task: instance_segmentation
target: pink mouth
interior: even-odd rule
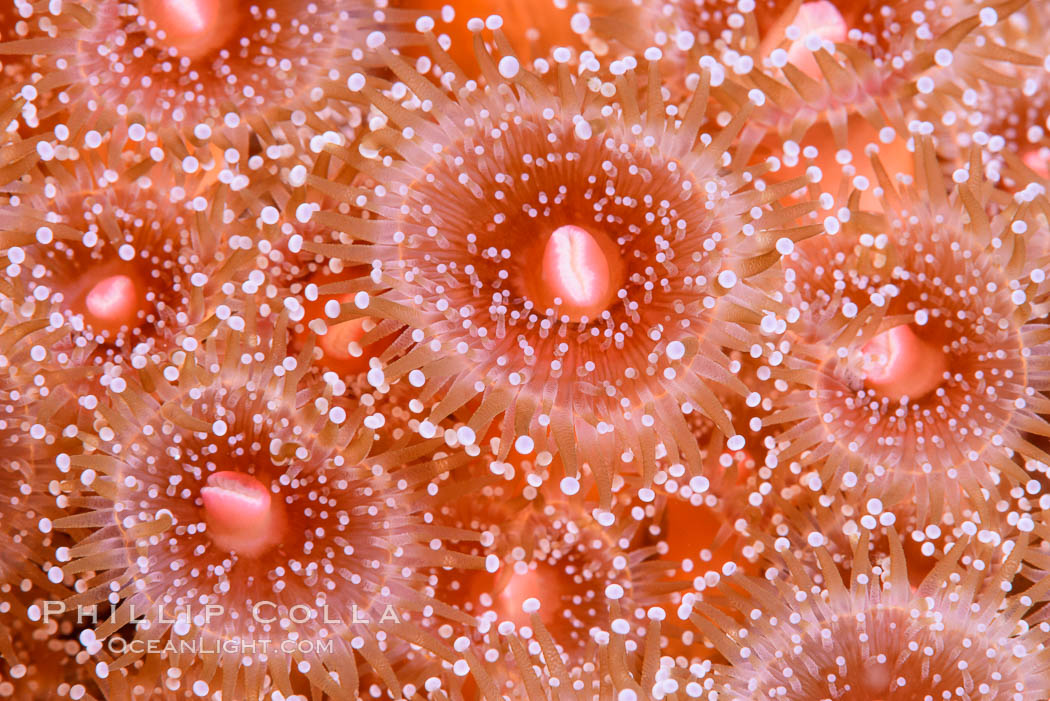
[[[151,28],[163,45],[174,49],[181,55],[194,60],[215,50],[225,42],[236,26],[236,19],[223,15],[236,10],[237,3],[227,3],[222,0],[144,0],[140,6],[142,17],[152,24]]]
[[[261,553],[279,541],[284,529],[284,519],[279,504],[274,502],[265,486],[255,477],[240,472],[222,471],[210,475],[205,486],[200,491],[209,535],[218,546],[243,555],[252,556]]]
[[[610,262],[600,243],[591,233],[577,226],[567,225],[555,230],[548,240],[543,252],[541,268],[541,301],[548,303],[562,315],[566,315],[575,320],[598,317],[607,307],[615,292]]]
[[[86,295],[85,304],[87,311],[99,321],[107,325],[118,327],[124,325],[128,325],[133,321],[139,306],[134,281],[128,275],[118,274],[104,278],[95,284]]]
[[[936,389],[942,382],[947,366],[947,360],[943,352],[917,336],[908,325],[901,325],[880,334],[863,347],[861,362],[866,385],[883,395],[895,400],[907,396],[912,399],[918,399]]]

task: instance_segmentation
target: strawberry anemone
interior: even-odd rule
[[[153,684],[158,694],[166,691],[256,700],[269,691],[345,696],[358,686],[358,666],[373,670],[400,696],[400,683],[386,654],[387,638],[411,632],[410,616],[432,604],[419,588],[419,569],[437,564],[477,567],[478,560],[443,549],[441,535],[430,532],[421,512],[429,480],[446,469],[431,447],[400,445],[385,452],[370,451],[381,416],[334,396],[329,385],[303,383],[310,355],[286,356],[286,334],[274,333],[272,342],[256,344],[235,328],[244,325],[234,316],[197,347],[106,383],[91,430],[84,433],[85,452],[58,458],[79,477],[84,493],[69,500],[76,512],[55,521],[55,527],[84,534],[63,553],[62,571],[78,580],[68,606],[99,607],[98,623],[83,634],[113,655],[101,672],[115,689]],[[169,670],[151,679],[140,672],[159,650]]]
[[[320,112],[345,123],[357,108],[345,100],[347,78],[368,62],[370,42],[383,39],[395,43],[408,34],[398,27],[419,13],[388,9],[373,0],[336,1],[276,0],[260,3],[243,3],[232,0],[102,0],[88,4],[53,5],[48,22],[53,31],[39,37],[0,43],[0,56],[31,55],[40,68],[30,82],[41,104],[41,116],[59,115],[70,132],[77,137],[100,125],[140,119],[153,131],[190,136],[202,129],[244,138],[250,133],[269,143],[279,131],[293,131]],[[31,9],[30,14],[42,13],[44,7]]]
[[[50,301],[75,332],[74,343],[81,347],[94,346],[97,362],[128,357],[137,347],[165,349],[180,341],[222,306],[225,310],[240,310],[237,282],[246,282],[245,268],[252,256],[237,244],[256,228],[248,198],[229,186],[201,175],[170,171],[141,156],[124,135],[85,152],[76,160],[46,160],[25,178],[8,186],[9,200],[0,210],[2,250],[9,274],[20,278],[29,296]],[[226,294],[225,305],[215,305],[219,292]]]
[[[954,44],[940,48],[933,56],[934,60],[916,87],[915,103],[924,116],[945,134],[938,141],[938,148],[947,158],[958,159],[961,152],[975,143],[995,153],[1023,171],[1023,180],[1031,179],[1033,171],[1041,179],[1047,178],[1047,158],[1046,89],[1050,81],[1045,44],[1041,28],[1050,17],[1050,3],[1038,2],[977,3],[966,23],[974,29]]]
[[[882,203],[881,212],[851,211],[844,225],[797,248],[786,262],[786,281],[801,317],[784,363],[770,371],[791,384],[764,423],[784,427],[777,439],[778,480],[816,473],[820,487],[830,494],[842,489],[854,505],[877,499],[887,507],[914,499],[920,523],[929,514],[936,522],[946,503],[980,509],[1001,479],[1024,485],[1030,477],[1012,458],[1015,454],[1046,462],[1045,453],[1025,436],[1045,433],[1047,328],[1040,312],[1045,294],[1045,232],[1027,197],[1010,198],[984,178],[980,155],[955,173],[950,191],[943,183],[930,141],[916,136],[915,179],[892,184],[882,167],[876,191]]]
[[[526,602],[532,598],[545,604],[540,619],[565,647],[566,653],[579,662],[587,658],[587,631],[595,625],[606,625],[604,601],[612,590],[626,609],[658,603],[663,595],[675,587],[668,582],[677,564],[658,557],[660,546],[646,544],[643,537],[660,511],[654,506],[626,504],[606,514],[592,514],[565,500],[564,494],[561,499],[541,499],[498,521],[475,518],[462,525],[483,530],[482,549],[477,553],[487,559],[487,572],[470,572],[441,584],[444,589],[458,592],[460,608],[476,617],[485,630],[506,620],[519,627],[532,625]]]
[[[1001,568],[988,572],[979,566],[963,569],[958,562],[960,548],[954,549],[913,589],[908,580],[908,563],[899,540],[891,532],[891,553],[886,568],[870,564],[865,537],[857,545],[847,585],[826,551],[816,547],[820,576],[812,576],[788,553],[767,570],[765,578],[736,576],[724,580],[723,587],[732,592],[733,610],[720,610],[704,602],[696,603],[690,619],[721,649],[729,664],[694,669],[709,690],[728,700],[776,699],[786,701],[820,698],[841,701],[959,698],[1009,698],[1035,701],[1047,695],[1050,653],[1045,644],[1050,628],[1039,611],[1050,587],[1050,579],[1028,586],[1015,576],[1028,544],[1025,539],[1005,541],[1002,548],[1009,554]]]
[[[360,316],[395,319],[411,330],[408,345],[397,343],[383,356],[388,381],[407,376],[436,422],[459,409],[475,438],[499,424],[503,458],[513,445],[558,455],[568,478],[588,463],[608,500],[616,455],[651,479],[658,451],[699,471],[700,455],[684,418],[690,411],[707,415],[735,446],[742,442],[711,387],[746,395],[725,347],[749,348],[742,338],[764,318],[785,312],[765,291],[761,275],[801,231],[787,228],[798,214],[777,204],[779,193],[797,188],[797,181],[773,188],[760,181],[765,164],[748,166],[749,143],[731,146],[752,111],[746,105],[725,129],[705,123],[707,96],[717,89],[705,74],[683,119],[669,119],[656,92],[641,109],[631,61],[616,64],[617,79],[595,94],[562,63],[557,63],[554,89],[510,56],[480,54],[487,83],[464,82],[453,95],[424,79],[390,53],[385,57],[429,111],[408,110],[360,80],[360,90],[391,118],[389,139],[399,157],[359,164],[376,185],[346,189],[343,196],[374,215],[345,225],[364,244],[328,246],[305,244],[303,248],[368,266],[370,286],[344,307],[340,320]],[[460,75],[450,68],[442,80],[456,85]]]

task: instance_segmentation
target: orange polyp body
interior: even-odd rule
[[[732,560],[737,548],[736,540],[730,537],[725,542],[715,545],[726,516],[717,509],[712,509],[704,505],[696,506],[679,498],[668,499],[666,510],[667,527],[665,537],[668,548],[667,559],[679,562],[690,558],[698,563],[701,574],[705,570],[720,570],[725,563]],[[697,574],[679,570],[679,575],[686,579],[692,579]],[[702,560],[698,556],[703,550],[711,554],[710,560]]]
[[[332,300],[342,305],[354,302],[354,294],[350,293],[320,294],[316,299],[306,301],[303,331],[297,333],[297,340],[301,345],[312,332],[309,325],[312,320],[322,320],[326,327],[326,333],[316,336],[316,343],[324,355],[315,363],[320,367],[337,373],[345,377],[359,375],[368,371],[371,359],[383,352],[393,339],[388,337],[365,344],[360,342],[374,326],[373,320],[367,317],[354,318],[342,321],[329,317],[326,308]],[[343,281],[344,277],[325,272],[312,276],[311,282],[320,286]]]
[[[866,385],[883,395],[895,400],[907,396],[913,399],[918,399],[933,391],[940,385],[947,367],[947,361],[943,352],[918,337],[908,325],[901,325],[880,334],[864,346],[862,361]]]
[[[177,51],[179,55],[195,60],[216,50],[228,40],[236,28],[236,23],[230,15],[230,11],[236,8],[236,3],[229,3],[222,0],[143,0],[140,6],[140,12],[147,21],[150,30],[161,44]]]
[[[1050,166],[1045,149],[1035,149],[1025,152],[1021,158],[1024,164],[1039,176],[1045,179],[1050,177]]]
[[[712,491],[719,502],[714,506],[685,499],[677,495],[668,496],[664,512],[665,528],[662,537],[668,548],[665,558],[675,562],[691,560],[697,565],[691,572],[679,567],[675,576],[681,579],[690,579],[709,570],[719,571],[731,561],[738,565],[745,565],[740,556],[741,542],[734,530],[728,527],[740,514],[741,505],[745,502],[743,491],[752,475],[753,458],[745,451],[734,451],[732,468],[726,468],[713,459],[705,468],[713,484]]]
[[[584,318],[595,319],[612,303],[619,285],[618,257],[615,253],[612,242],[601,234],[596,235],[578,226],[566,225],[558,228],[549,236],[544,246],[540,268],[540,277],[534,286],[535,295],[541,306],[555,309],[559,316],[567,316],[576,321]]]
[[[869,186],[860,194],[860,207],[875,210],[879,205],[876,190],[880,184],[875,169],[867,153],[870,144],[878,146],[878,158],[890,179],[895,182],[899,175],[915,176],[914,156],[907,150],[906,140],[899,135],[889,144],[882,143],[879,138],[878,131],[866,121],[854,118],[849,125],[849,149],[853,156],[852,164],[856,170],[856,174],[850,183],[855,186],[858,175],[867,179]]]
[[[273,500],[269,491],[257,478],[244,473],[229,471],[220,471],[209,476],[206,485],[200,491],[208,534],[217,546],[247,556],[257,555],[268,549],[280,540],[284,530],[284,517],[280,502]]]
[[[855,114],[848,121],[846,127],[846,143],[838,144],[832,128],[827,122],[819,122],[810,128],[800,143],[804,147],[812,145],[817,147],[818,153],[811,163],[821,169],[823,186],[828,192],[850,191],[858,187],[862,177],[867,184],[864,190],[859,190],[859,205],[862,210],[877,211],[881,204],[876,192],[881,183],[868,152],[877,148],[877,156],[890,180],[895,182],[898,175],[915,176],[914,157],[907,149],[907,142],[899,135],[887,144],[881,140],[879,131],[864,118]],[[785,178],[794,177],[804,172],[810,161],[801,158],[797,166],[783,170],[779,177]],[[851,159],[845,164],[838,160],[838,151],[843,148],[849,152]]]

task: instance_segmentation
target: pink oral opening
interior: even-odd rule
[[[906,396],[912,399],[918,399],[935,390],[941,383],[947,367],[947,359],[942,351],[921,339],[906,325],[901,325],[878,335],[862,348],[862,369],[865,375],[865,384],[880,394],[896,400]]]
[[[801,32],[800,38],[792,42],[787,51],[789,61],[807,75],[819,80],[822,74],[812,52],[811,47],[807,46],[807,38],[812,37],[835,43],[842,43],[847,39],[848,29],[844,18],[833,4],[825,0],[803,3],[791,24],[798,28]]]
[[[598,317],[608,306],[615,291],[612,281],[610,262],[605,251],[593,235],[578,226],[566,225],[555,230],[547,241],[543,254],[541,268],[542,291],[541,302],[557,308],[560,315],[566,315],[575,320]]]
[[[364,326],[365,318],[356,318],[330,326],[326,334],[320,337],[318,343],[325,355],[332,359],[345,361],[358,359],[364,357],[364,352],[359,343],[365,333]],[[355,349],[352,344],[358,344]]]
[[[1041,177],[1045,179],[1050,177],[1050,152],[1046,149],[1036,149],[1025,152],[1022,157],[1023,163]]]
[[[118,274],[103,278],[92,287],[85,298],[85,305],[88,312],[99,321],[114,325],[128,324],[133,321],[139,306],[134,281],[127,275]]]
[[[541,575],[534,570],[530,570],[523,574],[515,574],[510,577],[505,586],[498,595],[500,601],[509,612],[520,611],[522,605],[528,598],[541,598],[545,593]]]
[[[520,573],[513,573],[496,596],[496,611],[502,620],[508,620],[518,625],[531,625],[531,615],[523,610],[523,605],[531,598],[547,603],[548,610],[541,609],[541,613],[551,613],[551,606],[557,606],[562,593],[557,577],[552,577],[544,571],[548,567],[542,564],[537,568]]]
[[[268,489],[255,477],[242,473],[230,471],[222,471],[209,475],[207,485],[200,490],[207,530],[213,542],[220,547],[247,556],[257,555],[278,542],[284,531],[284,518],[279,503],[274,502]]]
[[[218,0],[143,0],[140,4],[140,12],[147,21],[152,23],[151,29],[163,45],[174,49],[181,55],[194,60],[215,50],[225,43],[236,27],[236,20],[228,14],[236,10],[237,4]]]

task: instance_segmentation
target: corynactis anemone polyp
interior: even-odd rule
[[[569,651],[575,647],[574,642],[563,647],[564,641],[546,629],[541,619],[541,609],[533,607],[530,601],[530,625],[519,629],[507,620],[486,635],[487,651],[480,658],[469,638],[463,636],[454,640],[455,660],[453,664],[426,670],[419,688],[430,699],[457,701],[497,700],[528,701],[616,699],[620,701],[640,701],[647,698],[659,666],[661,623],[664,619],[663,609],[654,608],[645,613],[643,629],[637,639],[633,639],[633,626],[614,601],[602,616],[611,623],[606,627],[594,626],[588,630],[592,654],[582,662],[573,659]],[[494,679],[506,683],[498,688]]]
[[[410,345],[384,369],[388,381],[403,377],[435,399],[428,417],[431,424],[466,405],[468,429],[481,437],[495,420],[502,422],[500,453],[541,451],[559,455],[569,481],[576,477],[581,463],[589,463],[607,499],[611,473],[629,463],[651,478],[658,452],[699,471],[699,455],[683,415],[694,411],[707,415],[738,449],[741,442],[710,386],[746,395],[724,350],[765,317],[772,332],[781,307],[748,280],[775,261],[800,230],[786,230],[798,211],[775,208],[778,193],[797,189],[798,183],[754,189],[749,185],[765,167],[750,170],[727,148],[751,112],[746,104],[728,127],[709,132],[704,117],[711,76],[705,75],[689,110],[679,119],[669,120],[657,95],[642,114],[630,62],[619,64],[617,80],[592,93],[587,77],[575,78],[557,53],[555,91],[547,87],[547,79],[524,70],[513,56],[480,56],[489,87],[464,83],[452,97],[388,54],[392,66],[429,106],[429,116],[405,109],[363,83],[361,88],[402,131],[388,136],[401,159],[360,165],[379,185],[371,189],[348,188],[345,197],[376,215],[351,227],[351,234],[371,243],[353,246],[303,247],[371,266],[372,294],[359,293],[355,310],[344,304],[344,314],[396,318],[413,327]]]
[[[614,599],[628,613],[659,603],[662,596],[680,586],[669,581],[678,564],[657,557],[662,547],[646,543],[648,531],[660,517],[660,505],[646,505],[618,496],[619,505],[610,513],[591,515],[559,494],[545,499],[542,492],[534,501],[522,502],[500,514],[483,514],[463,503],[452,511],[465,511],[469,518],[460,525],[482,531],[481,547],[471,551],[486,558],[487,572],[440,574],[441,599],[455,598],[460,608],[476,617],[480,634],[498,629],[504,621],[530,630],[537,621],[560,643],[566,659],[577,665],[591,658],[590,629],[608,626],[608,602]],[[509,689],[517,681],[513,675],[503,683]]]
[[[916,587],[949,552],[963,567],[999,568],[1007,556],[1001,547],[1005,541],[1022,537],[1042,523],[1035,506],[1018,495],[1025,489],[1000,487],[998,492],[989,492],[987,503],[944,511],[938,520],[930,519],[928,514],[919,515],[914,503],[907,502],[885,507],[878,498],[859,503],[854,499],[828,495],[811,483],[784,489],[766,498],[768,506],[762,518],[751,519],[747,524],[748,535],[754,540],[753,552],[760,553],[792,549],[793,555],[812,571],[817,572],[811,549],[818,543],[844,575],[850,571],[858,543],[863,539],[867,546],[868,558],[879,566],[889,559],[893,539],[899,535],[908,558],[908,578]],[[1035,547],[1026,552],[1026,561],[1038,571],[1045,560]]]
[[[816,550],[821,580],[815,581],[793,556],[784,554],[783,563],[767,570],[765,579],[735,576],[722,585],[746,592],[745,598],[735,597],[737,611],[720,611],[702,602],[695,603],[691,618],[716,644],[732,665],[699,670],[711,697],[733,701],[831,699],[835,701],[907,701],[958,698],[1010,699],[1020,701],[1044,699],[1050,690],[1050,652],[1044,644],[1050,629],[1037,609],[1044,603],[1050,582],[1044,580],[1027,589],[1015,575],[1027,546],[1026,540],[1003,543],[1009,559],[991,576],[976,567],[965,570],[958,565],[958,549],[946,555],[914,591],[909,583],[906,560],[899,541],[893,537],[888,568],[870,565],[863,537],[855,552],[848,587],[824,550]]]
[[[1050,73],[1043,29],[1050,18],[1050,2],[1035,0],[1027,3],[1011,3],[983,8],[979,16],[981,25],[948,55],[942,54],[916,102],[929,111],[927,118],[946,130],[952,129],[954,138],[941,139],[937,147],[946,152],[977,142],[1010,161],[1021,161],[1041,178],[1048,178],[1048,133],[1046,96]]]
[[[223,244],[254,225],[244,203],[225,185],[203,176],[152,170],[153,160],[136,153],[133,142],[124,152],[123,140],[118,139],[87,151],[75,160],[46,162],[9,189],[11,200],[0,208],[4,251],[9,273],[22,277],[28,293],[39,299],[50,299],[81,337],[78,343],[98,343],[98,359],[127,356],[138,344],[163,349],[208,317],[216,293],[234,278],[244,278],[243,266],[252,259],[249,252],[223,250]],[[237,307],[230,295],[227,306]]]
[[[104,122],[139,115],[151,129],[189,131],[202,128],[237,127],[244,118],[254,123],[252,132],[265,140],[273,124],[289,121],[291,111],[299,107],[323,110],[332,92],[346,91],[345,79],[362,65],[369,34],[386,22],[389,14],[370,0],[349,2],[290,0],[260,3],[245,3],[220,0],[105,0],[88,4],[64,3],[47,18],[54,31],[42,38],[0,45],[0,54],[31,53],[46,57],[35,85],[47,108],[70,109],[67,125],[75,136],[94,118]],[[341,102],[334,111],[345,112],[347,107]],[[30,13],[48,12],[43,5]]]
[[[816,163],[826,174],[848,164],[867,178],[864,140],[892,145],[894,134],[904,134],[918,113],[938,122],[965,90],[970,105],[968,86],[980,80],[998,80],[988,66],[989,60],[1016,60],[1016,53],[995,57],[987,55],[981,25],[998,27],[1000,16],[991,7],[981,10],[965,3],[949,3],[936,7],[920,1],[855,3],[819,1],[793,4],[763,36],[759,53],[728,51],[725,59],[746,86],[755,85],[767,93],[771,106],[763,115],[783,136],[820,147]],[[885,162],[903,172],[909,161],[902,148],[888,154],[883,146]],[[794,157],[793,150],[774,143],[772,155]],[[960,122],[954,113],[943,118],[944,125]],[[1005,5],[998,8],[1005,18],[1013,8]],[[767,72],[753,71],[750,65],[757,62]]]
[[[296,649],[294,670],[306,677],[313,692],[339,697],[357,688],[357,654],[395,690],[400,688],[377,638],[403,625],[400,616],[427,606],[427,599],[412,588],[415,569],[434,562],[429,538],[411,491],[429,471],[425,462],[412,465],[404,478],[397,471],[412,455],[399,450],[367,457],[375,423],[366,407],[351,408],[323,387],[302,387],[307,363],[284,355],[283,333],[271,344],[256,346],[222,325],[201,349],[179,353],[161,366],[151,365],[136,378],[113,378],[91,431],[83,434],[88,450],[84,455],[59,457],[60,467],[75,470],[87,493],[70,499],[71,506],[85,511],[56,521],[58,528],[92,530],[62,554],[64,572],[81,576],[69,605],[110,604],[114,611],[94,628],[91,638],[110,645],[125,624],[138,620],[126,650],[100,672],[105,679],[142,657],[144,644],[179,645],[195,642],[205,651],[172,656],[170,665],[182,668],[181,689],[201,695],[221,691],[224,698],[259,698],[265,683],[284,694],[294,693],[289,677],[293,656],[250,645],[283,634],[303,643]],[[442,563],[477,566],[477,560],[446,555]],[[379,622],[388,605],[398,607],[395,620]],[[207,605],[220,615],[206,616]]]
[[[1026,475],[1009,460],[1014,451],[1033,457],[1043,453],[1024,438],[1024,431],[1045,432],[1043,391],[1047,380],[1043,364],[1045,328],[1038,312],[1044,293],[1045,227],[1023,201],[1011,202],[984,179],[980,157],[955,173],[955,185],[949,194],[941,182],[929,141],[917,138],[915,183],[895,187],[887,177],[880,178],[881,213],[854,212],[842,232],[806,242],[787,261],[787,281],[806,321],[779,376],[805,388],[788,394],[766,423],[791,426],[778,437],[779,460],[796,473],[809,465],[827,489],[859,489],[859,504],[875,498],[889,506],[903,499],[915,500],[920,513],[932,507],[935,518],[945,504],[969,498],[974,506],[985,503],[981,488],[993,489],[1000,471],[1013,482],[1027,482]]]
[[[531,613],[535,634],[525,630],[516,630],[509,623],[502,625],[498,632],[502,658],[513,664],[518,683],[503,696],[514,701],[545,701],[556,696],[578,701],[615,698],[621,701],[639,701],[648,697],[657,670],[661,629],[664,613],[662,609],[653,608],[646,612],[642,623],[632,623],[616,603],[612,602],[605,617],[610,621],[608,626],[594,626],[587,632],[593,641],[594,653],[589,659],[581,663],[574,662],[562,649],[562,640],[543,629],[538,611]],[[641,628],[640,643],[630,639],[636,624]]]

